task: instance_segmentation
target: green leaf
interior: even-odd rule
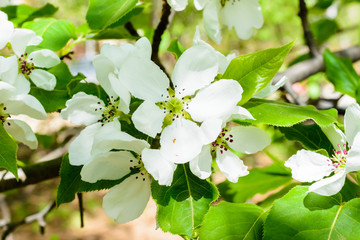
[[[54,112],[59,110],[65,108],[65,104],[66,102],[69,98],[69,96],[66,90],[59,90],[47,91],[43,89],[36,87],[31,87],[30,94],[37,98],[43,106],[46,112],[51,113],[49,112]]]
[[[336,109],[318,110],[312,105],[306,106],[300,106],[292,104],[276,101],[260,99],[252,99],[244,105],[243,105],[252,115],[256,120],[247,119],[243,120],[238,120],[234,119],[234,121],[241,123],[243,122],[254,123],[264,123],[270,125],[284,127],[289,127],[306,120],[311,119],[321,126],[327,126],[336,122],[337,122],[337,113]]]
[[[233,183],[228,181],[221,183],[218,186],[220,194],[226,201],[239,203],[243,203],[254,196],[255,194],[259,193],[263,194],[269,191],[289,183],[292,179],[291,174],[285,167],[281,167],[277,163],[264,168],[252,169],[248,175],[240,178],[237,183]]]
[[[59,9],[48,3],[42,7],[38,8],[34,8],[25,4],[17,5],[12,5],[1,8],[0,9],[8,15],[8,19],[14,22],[16,25],[21,26],[24,22],[29,21],[31,21],[37,18],[44,17],[49,17],[53,15]]]
[[[318,125],[314,124],[310,125],[296,124],[296,125],[286,128],[279,128],[281,132],[285,134],[285,136],[287,139],[300,142],[303,146],[305,148],[309,150],[315,151],[321,149],[325,149],[330,156],[332,153],[333,147],[330,141],[329,140]]]
[[[176,59],[180,59],[179,58],[186,49],[185,48],[178,40],[179,39],[176,39],[172,40],[168,48],[167,49],[169,52],[173,53],[176,58]]]
[[[217,240],[221,239],[232,240],[236,240],[240,239],[245,240],[262,239],[263,231],[263,224],[265,220],[264,210],[256,205],[247,203],[243,204],[230,203],[226,202],[221,202],[220,204],[211,207],[209,211],[206,215],[200,229],[199,239],[210,240]]]
[[[99,32],[91,38],[94,39],[98,40],[105,39],[137,39],[137,37],[132,36],[127,29],[123,26],[119,26],[115,28],[110,28],[103,30]]]
[[[107,102],[107,101],[106,97],[108,96],[101,86],[94,83],[90,83],[86,82],[85,83],[81,82],[77,82],[77,84],[71,88],[68,88],[68,91],[71,96],[79,92],[84,92],[88,94],[96,96],[101,99],[105,102]]]
[[[68,154],[64,155],[64,156],[60,170],[60,183],[57,192],[57,206],[63,203],[67,203],[73,201],[75,198],[76,193],[81,192],[97,191],[98,190],[109,189],[115,185],[119,184],[133,173],[132,172],[120,179],[116,180],[101,180],[94,183],[90,183],[82,181],[80,173],[82,166],[74,166],[69,163],[69,159]]]
[[[16,160],[17,162],[17,155],[16,157],[18,147],[16,143],[14,141],[5,130],[2,124],[0,124],[0,168],[4,168],[12,173],[16,178],[18,181],[17,165]]]
[[[312,32],[314,35],[314,37],[317,41],[319,45],[323,44],[325,42],[332,36],[336,33],[339,28],[337,23],[335,20],[331,19],[320,19],[312,24],[311,27]]]
[[[53,5],[49,3],[48,3],[42,7],[37,9],[28,16],[20,25],[24,23],[24,22],[31,21],[37,18],[44,17],[49,17],[54,15],[58,10],[58,8]]]
[[[356,92],[359,86],[360,78],[356,72],[352,65],[352,61],[347,58],[341,58],[332,53],[328,50],[324,50],[324,62],[326,70],[326,74],[329,81],[333,83],[336,91],[346,94],[354,98],[356,97]]]
[[[335,0],[318,0],[314,7],[322,9],[325,9],[331,6],[334,1]]]
[[[237,57],[232,60],[222,77],[224,79],[233,79],[238,81],[241,85],[244,90],[241,100],[239,104],[241,105],[245,103],[253,96],[257,93],[267,85],[268,85],[280,68],[284,61],[286,56],[290,50],[294,42],[292,42],[279,48],[274,48],[268,49],[254,53]]]
[[[86,19],[91,29],[95,29],[97,30],[106,28],[119,20],[135,7],[138,0],[120,0],[116,1],[110,0],[90,0],[89,8],[86,15]]]
[[[183,235],[190,237],[194,234],[195,229],[201,224],[204,216],[207,212],[211,203],[218,198],[218,192],[215,186],[211,183],[205,180],[200,179],[191,173],[188,165],[178,165],[178,166],[174,174],[172,185],[168,187],[160,185],[155,181],[152,182],[152,196],[158,206],[157,219],[158,224],[163,231],[170,232],[174,234]]]
[[[264,229],[264,240],[295,239],[317,240],[322,239],[357,239],[360,234],[360,199],[353,199],[346,203],[341,201],[340,195],[336,195],[329,197],[313,195],[314,193],[307,195],[307,187],[301,187],[299,186],[294,188],[286,195],[275,203],[267,217]]]
[[[57,20],[53,18],[49,18],[45,19],[41,19],[37,21],[27,22],[22,26],[25,28],[32,29],[37,35],[42,37],[43,41],[40,43],[39,47],[49,49],[55,51],[57,51],[64,47],[71,38],[75,39],[77,38],[74,24],[68,21],[64,20]]]
[[[51,73],[56,77],[56,85],[55,89],[62,90],[66,90],[66,87],[69,83],[74,77],[71,73],[67,65],[67,64],[62,61],[59,64],[52,68],[47,71]]]
[[[36,134],[36,137],[38,140],[39,145],[43,146],[42,147],[46,149],[51,147],[55,142],[56,140],[54,136],[41,134]]]

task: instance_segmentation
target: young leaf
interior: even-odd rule
[[[272,190],[289,183],[292,179],[291,174],[285,167],[281,167],[276,164],[274,164],[267,167],[263,168],[254,169],[250,171],[249,175],[239,178],[238,183],[232,183],[228,181],[219,184],[218,187],[221,195],[226,201],[238,203],[243,203],[247,200],[251,198],[258,193],[264,194],[271,190]]]
[[[37,21],[27,22],[22,27],[33,30],[37,35],[42,37],[43,41],[40,43],[39,47],[49,49],[55,51],[57,51],[64,47],[71,38],[75,39],[77,38],[74,24],[68,21],[64,20],[59,20],[52,18],[48,18],[44,19],[41,19]]]
[[[18,180],[17,166],[16,160],[17,162],[17,155],[16,157],[18,147],[17,146],[17,145],[5,130],[2,124],[0,124],[0,168],[4,168],[12,173],[13,173],[17,180]]]
[[[317,41],[319,45],[323,44],[325,42],[332,36],[336,33],[339,28],[337,23],[335,20],[331,19],[321,19],[315,22],[311,25],[311,29],[314,35],[314,37]]]
[[[230,203],[226,202],[221,202],[220,204],[210,207],[209,211],[206,215],[200,229],[200,239],[212,240],[225,239],[241,239],[245,240],[262,239],[263,231],[263,224],[265,219],[264,210],[256,205],[247,203],[243,204]]]
[[[97,30],[104,29],[114,23],[118,21],[123,17],[130,11],[135,7],[138,0],[120,0],[116,1],[110,0],[90,0],[89,8],[86,15],[86,19],[91,29],[95,29]]]
[[[240,104],[241,105],[245,103],[253,96],[270,83],[272,79],[278,71],[283,63],[286,56],[290,50],[294,42],[292,42],[279,48],[274,48],[268,49],[254,53],[237,57],[232,60],[222,77],[224,79],[233,79],[239,82],[244,90]]]
[[[313,193],[308,195],[306,192],[308,188],[303,186],[299,186],[294,188],[286,195],[275,203],[267,217],[264,229],[264,240],[293,239],[305,239],[309,240],[330,239],[357,239],[357,236],[360,236],[360,213],[360,198],[353,199],[346,203],[342,202],[340,194],[328,197],[322,196],[317,196]]]
[[[173,184],[169,187],[160,185],[155,181],[152,182],[152,195],[158,207],[157,216],[157,221],[161,229],[166,232],[170,232],[174,234],[183,235],[190,237],[194,234],[195,229],[200,225],[209,208],[210,204],[218,198],[218,192],[215,186],[211,183],[205,180],[200,179],[191,173],[188,165],[178,165],[178,166],[174,174]]]
[[[175,40],[172,40],[168,48],[167,49],[167,50],[175,55],[176,59],[180,59],[179,58],[186,49],[185,48],[177,39],[173,39]]]
[[[330,156],[332,153],[333,147],[330,141],[329,140],[318,125],[314,124],[310,125],[297,124],[293,126],[286,128],[279,128],[282,133],[284,133],[286,138],[290,140],[299,141],[306,149],[314,151],[321,149],[325,149]]]
[[[346,94],[354,98],[356,97],[356,92],[359,86],[360,78],[356,72],[352,65],[352,60],[345,58],[341,58],[332,53],[328,50],[324,50],[324,62],[326,70],[326,74],[329,81],[333,83],[336,91]]]
[[[293,125],[304,121],[310,119],[314,120],[318,125],[323,126],[327,126],[336,122],[337,122],[337,109],[322,110],[318,110],[313,106],[300,106],[292,104],[276,101],[260,99],[252,99],[243,106],[249,111],[256,120],[252,120],[248,119],[244,120],[233,120],[237,122],[264,123],[270,125],[284,127],[289,127]]]
[[[48,112],[48,113],[57,111],[57,110],[65,108],[65,104],[66,102],[69,98],[69,96],[66,90],[59,90],[47,91],[43,89],[36,87],[31,87],[30,94],[37,98],[43,106],[46,112]]]

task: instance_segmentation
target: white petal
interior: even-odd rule
[[[198,10],[202,10],[208,1],[206,0],[194,0],[194,4],[196,9]]]
[[[158,102],[163,100],[162,95],[167,95],[167,89],[169,86],[169,81],[167,77],[163,71],[153,62],[146,59],[133,56],[126,61],[121,69],[119,74],[119,78],[123,80],[125,86],[129,89],[133,96],[145,100],[150,100],[154,102]]]
[[[285,84],[287,80],[288,80],[286,76],[283,76],[276,84],[272,85],[273,80],[261,90],[252,97],[257,98],[262,98],[266,97],[270,95],[276,91]]]
[[[250,126],[236,126],[232,127],[230,131],[226,133],[226,137],[233,137],[233,142],[227,141],[229,147],[237,151],[248,154],[251,154],[261,150],[271,143],[271,139],[269,135],[263,130],[256,127]]]
[[[206,119],[201,125],[202,136],[202,140],[203,144],[208,144],[216,140],[217,137],[221,131],[223,123],[222,119]]]
[[[188,0],[167,0],[168,4],[176,11],[183,11],[186,7],[188,3]]]
[[[346,172],[359,171],[360,169],[360,133],[358,133],[355,137],[353,143],[350,150],[349,149],[348,156],[346,162]]]
[[[176,89],[175,93],[179,98],[180,96],[179,92],[181,92],[181,97],[195,94],[195,91],[208,85],[212,82],[217,74],[218,70],[218,64],[217,57],[214,51],[210,50],[208,47],[201,45],[195,45],[184,52],[179,59],[176,64],[173,71],[172,76],[172,81]]]
[[[135,166],[139,166],[138,161],[130,152],[124,151],[119,151],[117,152],[107,152],[99,154],[92,158],[92,160],[84,165],[81,171],[81,176],[82,180],[87,182],[94,183],[100,180],[115,180],[120,179],[131,172],[131,169]]]
[[[145,37],[141,37],[135,44],[135,46],[137,50],[137,54],[141,57],[146,58],[144,59],[149,59],[151,58],[152,50],[151,44],[149,40]]]
[[[200,122],[210,118],[218,118],[226,120],[232,113],[234,108],[241,99],[241,95],[243,91],[240,85],[237,81],[231,80],[221,80],[215,82],[203,89],[198,92],[193,100],[189,103],[188,107],[188,111],[194,120]]]
[[[246,39],[250,38],[253,32],[253,27],[259,29],[263,24],[263,17],[261,13],[261,8],[257,0],[243,0],[239,1],[228,1],[225,5],[221,11],[221,17],[222,23],[230,28],[234,27],[238,37],[242,39]]]
[[[26,47],[30,45],[37,45],[41,43],[42,39],[41,37],[37,36],[36,36],[35,32],[29,29],[18,29],[18,28],[14,30],[14,31],[10,41],[12,48],[16,55],[20,57],[21,55],[25,53]]]
[[[101,123],[96,123],[87,127],[80,132],[79,136],[76,137],[74,141],[70,143],[69,148],[69,160],[71,165],[83,165],[91,161],[91,151],[93,144],[94,139],[94,135],[98,132],[101,127]]]
[[[150,181],[149,177],[141,178],[142,177],[139,173],[131,176],[118,185],[114,186],[103,198],[103,206],[105,213],[119,223],[124,223],[128,222],[137,218],[141,215],[145,208],[150,197]],[[138,176],[138,179],[135,177]],[[144,181],[141,179],[145,179]]]
[[[58,56],[52,51],[47,49],[43,49],[41,50],[35,51],[29,54],[30,55],[26,58],[32,60],[33,58],[32,62],[33,62],[35,66],[43,68],[50,68],[55,66],[59,64],[60,62],[60,60]]]
[[[322,155],[318,153],[312,152],[303,149],[299,151],[285,162],[285,166],[292,169],[292,177],[297,180],[301,182],[308,182],[317,181],[327,176],[331,173],[333,168],[332,163],[329,158]]]
[[[93,61],[93,65],[96,73],[96,77],[100,84],[109,96],[113,96],[115,97],[116,95],[111,85],[109,78],[109,74],[114,72],[115,71],[115,67],[113,62],[107,57],[103,55],[98,55],[94,57]]]
[[[219,13],[221,9],[220,1],[212,0],[210,0],[206,6],[205,7],[203,13],[203,19],[204,27],[207,33],[207,34],[215,43],[220,44],[222,38],[221,35],[221,31],[219,19]]]
[[[30,83],[25,77],[23,74],[18,74],[16,79],[13,85],[16,89],[16,94],[28,94],[30,90]]]
[[[43,90],[51,91],[55,88],[56,84],[56,79],[54,75],[44,70],[40,69],[34,69],[36,70],[32,70],[31,74],[29,76],[33,83],[40,88],[45,89]]]
[[[13,85],[14,85],[18,76],[19,69],[18,64],[18,60],[16,55],[13,55],[13,56],[5,58],[1,56],[0,57],[0,67],[1,65],[0,74],[0,80],[4,81]]]
[[[330,125],[325,127],[321,127],[322,130],[327,137],[330,141],[336,150],[341,150],[343,145],[346,144],[346,138],[343,132],[334,125],[336,124],[332,124]],[[340,149],[339,147],[338,145],[340,145]]]
[[[164,118],[166,114],[166,113],[151,101],[147,101],[145,100],[136,110],[133,114],[132,116],[132,120],[137,130],[138,130],[154,138],[156,134],[161,132]]]
[[[92,150],[92,154],[97,154],[102,152],[106,152],[112,150],[112,149],[127,150],[133,151],[140,154],[144,148],[150,148],[149,144],[145,141],[140,139],[137,139],[126,133],[121,131],[115,127],[111,128],[104,128],[106,125],[96,134]]]
[[[129,113],[129,107],[131,99],[131,96],[129,90],[124,86],[123,82],[112,73],[111,74],[110,72],[108,77],[111,84],[111,86],[113,90],[120,98],[120,102],[119,106],[121,111],[125,113]]]
[[[355,137],[360,131],[360,106],[357,104],[355,103],[346,108],[344,119],[345,130],[345,134],[348,142],[351,147],[352,145]]]
[[[38,145],[38,142],[36,137],[30,126],[23,121],[19,120],[11,119],[7,119],[4,125],[5,130],[13,137],[18,141],[23,143],[32,149],[36,149]]]
[[[244,108],[239,106],[235,106],[230,117],[229,116],[228,121],[232,119],[236,119],[240,120],[247,119],[251,119],[255,120],[255,119],[248,110]]]
[[[7,108],[7,112],[11,114],[17,115],[22,114],[27,115],[30,117],[41,120],[46,119],[46,114],[45,110],[39,101],[34,97],[30,95],[17,95],[6,101],[5,105]]]
[[[193,122],[189,120],[183,119],[176,119],[171,125],[166,127],[163,131],[160,138],[161,150],[164,156],[170,161],[176,163],[185,163],[190,161],[200,153],[203,144],[201,141],[201,131],[199,127]]]
[[[13,96],[16,90],[14,86],[6,82],[0,81],[0,103],[4,103],[5,100],[6,102],[9,98]]]
[[[154,149],[147,149],[147,148],[143,150],[142,155],[142,160],[144,164],[145,169],[152,175],[155,180],[157,180],[160,185],[163,185],[170,186],[172,182],[173,178],[173,174],[176,168],[175,164],[168,161],[167,160],[162,154],[160,150]]]
[[[0,50],[5,47],[5,46],[9,41],[12,34],[14,30],[14,26],[12,22],[10,21],[8,21],[8,17],[7,16],[4,12],[0,11]]]
[[[202,147],[201,153],[192,160],[189,163],[192,173],[201,179],[205,179],[209,177],[211,174],[211,169],[212,157],[210,151],[211,145],[206,145]]]
[[[324,196],[331,196],[339,192],[343,186],[345,181],[346,175],[345,171],[342,171],[328,178],[325,178],[317,182],[316,182],[309,187],[308,192],[314,192]]]
[[[131,44],[125,43],[120,46],[105,44],[101,47],[101,54],[100,54],[102,58],[108,58],[116,68],[120,69],[126,58],[128,58],[129,53],[133,52],[136,48]]]
[[[247,166],[245,166],[242,160],[236,155],[230,151],[224,151],[221,153],[219,147],[217,150],[216,157],[216,161],[219,168],[226,178],[231,182],[237,183],[239,177],[245,176],[249,173],[247,169]]]
[[[103,101],[93,95],[89,95],[83,92],[79,92],[74,95],[71,99],[66,102],[66,108],[61,111],[61,118],[68,120],[72,123],[78,125],[89,125],[96,122],[102,118],[102,113],[99,108],[105,107]]]

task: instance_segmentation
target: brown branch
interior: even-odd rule
[[[315,57],[319,55],[318,49],[316,45],[315,39],[313,37],[308,20],[307,15],[308,17],[308,10],[306,5],[305,0],[299,0],[299,11],[298,15],[300,18],[301,19],[304,36],[306,43],[307,47],[308,46],[310,54],[311,57]]]
[[[165,69],[161,62],[159,58],[159,46],[161,42],[161,38],[167,27],[169,23],[169,17],[171,13],[171,8],[169,4],[168,4],[166,0],[163,0],[162,5],[162,15],[159,23],[156,29],[155,30],[152,43],[152,54],[151,59],[166,73]]]
[[[45,219],[48,213],[49,213],[54,209],[56,205],[55,201],[54,200],[53,202],[39,212],[35,214],[28,216],[21,220],[16,222],[11,222],[1,227],[6,227],[6,229],[2,235],[2,240],[5,240],[7,236],[13,232],[19,226],[37,221],[40,226],[40,230],[42,234],[44,233],[44,229],[46,225],[46,223]]]
[[[134,27],[131,22],[126,22],[124,26],[127,31],[132,35],[130,36],[139,37],[140,37],[138,33]]]
[[[26,177],[25,181],[21,181],[17,182],[15,178],[11,179],[5,179],[1,181],[0,182],[0,192],[4,192],[9,190],[18,188],[26,186],[31,184],[35,184],[41,182],[45,180],[51,179],[59,176],[59,171],[62,159],[62,157],[56,159],[44,162],[39,163],[22,168],[26,176]]]
[[[274,79],[274,83],[278,82],[285,75],[288,79],[287,83],[291,84],[302,81],[315,74],[324,71],[325,67],[323,61],[323,57],[320,55],[316,57],[308,60],[306,60],[301,62],[293,65],[283,72],[275,75]],[[350,58],[354,62],[360,60],[360,46],[357,45],[352,47],[335,52],[334,52],[337,56],[346,58]]]

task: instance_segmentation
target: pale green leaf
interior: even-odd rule
[[[16,155],[17,153],[17,149],[18,149],[17,145],[14,141],[5,130],[2,124],[0,124],[0,168],[4,168],[14,174],[14,175],[18,180],[17,165],[16,161],[17,159]]]

